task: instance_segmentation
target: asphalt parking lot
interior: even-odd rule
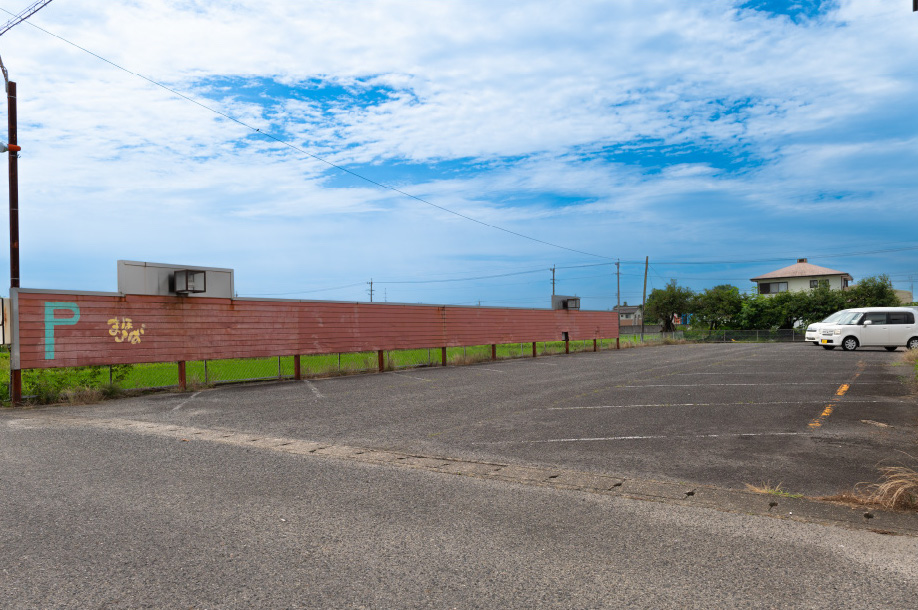
[[[876,466],[916,446],[916,402],[898,377],[897,356],[884,351],[828,352],[800,343],[667,346],[296,382],[227,386],[187,393],[165,393],[84,406],[0,411],[0,605],[6,608],[459,608],[910,607],[918,581],[918,526],[915,515],[869,512],[814,501],[737,491],[764,482],[809,495],[832,493],[876,477]]]
[[[739,344],[681,345],[490,362],[462,367],[432,368],[308,381],[220,387],[190,394],[160,394],[66,410],[71,414],[93,418],[112,417],[403,452],[423,456],[565,468],[630,477],[704,484],[733,489],[765,484],[816,497],[850,489],[859,482],[876,480],[878,465],[902,460],[903,452],[914,454],[918,420],[917,402],[900,379],[909,369],[895,366],[902,353],[871,350],[827,352],[808,344]]]

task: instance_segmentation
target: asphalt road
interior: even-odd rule
[[[500,463],[526,473],[542,468],[739,490],[746,483],[769,482],[812,495],[831,493],[876,477],[876,465],[914,449],[918,419],[915,399],[898,379],[897,356],[882,351],[828,352],[800,344],[670,346],[291,383],[225,387],[195,393],[154,395],[90,406],[6,411],[0,416],[0,606],[6,608],[575,607],[911,607],[918,587],[918,538],[790,520],[782,497],[783,519],[658,499],[651,501],[517,480],[447,474],[443,459],[471,465]]]

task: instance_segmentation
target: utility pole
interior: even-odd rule
[[[620,259],[615,262],[616,268],[617,284],[616,307],[620,307],[621,303],[620,298]]]
[[[553,267],[551,268],[552,276],[552,296],[555,296],[555,274],[556,268],[553,264]]]
[[[22,149],[17,145],[17,106],[16,83],[8,80],[7,71],[0,60],[0,66],[2,70],[6,86],[8,109],[8,144],[2,146],[3,152],[8,152],[9,182],[9,215],[10,237],[10,285],[12,298],[12,288],[20,288],[19,235],[18,172],[18,151]],[[18,405],[22,398],[22,384],[21,369],[15,366],[11,357],[10,378],[10,397],[12,406]],[[11,346],[14,350],[19,346]],[[14,319],[13,324],[17,323]]]
[[[12,288],[20,288],[19,241],[18,167],[18,151],[22,149],[17,145],[17,128],[16,83],[9,80],[7,70],[1,59],[0,66],[4,80],[8,105],[8,143],[2,146],[0,152],[9,152],[9,174],[10,260],[10,282],[12,299]],[[53,0],[36,0],[0,28],[0,36],[27,19]],[[21,371],[18,367],[18,358],[15,369],[11,353],[10,380],[10,392],[11,404],[15,407],[22,400]],[[18,353],[18,346],[11,346],[14,353]],[[14,319],[11,324],[17,325],[19,321]]]
[[[645,321],[644,312],[646,303],[647,281],[648,272],[649,264],[649,255],[645,259],[645,270],[644,277],[643,292],[641,312],[641,342],[644,342],[644,327]]]
[[[17,125],[16,82],[8,82],[7,87],[8,115],[8,143],[7,147],[9,151],[9,207],[10,229],[10,271],[11,287],[20,288],[19,240],[18,176],[18,155],[16,151],[20,149],[17,145]]]
[[[373,300],[373,293],[374,291],[373,286],[373,282],[372,277],[369,283],[369,291],[370,301],[372,304]]]

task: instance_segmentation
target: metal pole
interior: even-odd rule
[[[643,289],[642,303],[641,312],[641,343],[643,344],[644,340],[645,322],[644,323],[645,317],[644,313],[646,302],[646,296],[647,280],[649,264],[649,255],[645,259],[645,269]]]

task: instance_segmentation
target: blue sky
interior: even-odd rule
[[[23,23],[0,38],[0,54],[19,90],[19,114],[22,286],[114,292],[116,259],[234,268],[238,295],[366,301],[371,278],[376,300],[548,307],[553,266],[559,293],[580,295],[585,308],[607,309],[616,303],[615,260],[621,261],[621,301],[640,302],[645,256],[650,258],[649,289],[673,280],[697,290],[728,282],[747,290],[749,278],[788,265],[798,257],[860,277],[885,273],[903,290],[918,280],[918,239],[915,198],[918,185],[918,67],[918,18],[906,0],[639,2],[328,0],[319,2],[166,0],[52,2],[30,20],[47,33]],[[14,14],[31,3],[25,0],[0,5]],[[64,41],[78,45],[125,69],[120,69]]]

